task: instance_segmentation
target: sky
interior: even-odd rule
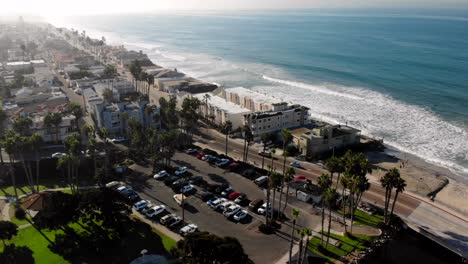
[[[451,8],[468,8],[468,0],[82,0],[74,1],[52,0],[2,0],[0,7],[0,14],[4,16],[8,15],[27,14],[46,16],[59,16],[93,14],[111,14],[179,10],[223,10],[246,9],[270,9],[293,8],[403,8],[407,7],[412,8],[438,8],[442,7]]]

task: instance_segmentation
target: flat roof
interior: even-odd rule
[[[241,96],[248,97],[255,101],[259,103],[266,103],[271,104],[282,103],[283,101],[281,100],[266,94],[261,93],[242,87],[234,87],[232,88],[226,88],[224,89],[226,92],[239,94],[237,95]]]
[[[250,110],[245,108],[243,108],[238,105],[231,102],[225,100],[225,99],[215,95],[211,93],[199,93],[201,94],[197,94],[193,95],[193,97],[198,98],[201,102],[205,102],[204,94],[205,95],[207,94],[211,96],[208,100],[209,104],[214,106],[229,113],[236,114],[242,113],[246,113],[250,112]]]

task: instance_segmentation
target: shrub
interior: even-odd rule
[[[297,153],[298,155],[298,149],[297,147],[293,145],[288,145],[290,146],[287,146],[286,150],[288,154],[288,156],[296,156]]]
[[[26,218],[26,214],[25,210],[21,207],[20,206],[16,206],[15,211],[15,217],[19,219],[24,219]]]

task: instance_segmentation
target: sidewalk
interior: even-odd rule
[[[142,215],[133,208],[132,207],[132,212],[139,220],[148,224],[152,227],[156,229],[165,235],[176,241],[176,242],[183,239],[184,238],[168,229],[164,226],[148,219]]]

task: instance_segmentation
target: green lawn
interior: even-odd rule
[[[372,239],[372,237],[364,235],[353,235],[349,237],[342,236],[334,234],[330,234],[330,237],[339,241],[338,245],[334,246],[330,244],[322,251],[319,251],[318,247],[320,244],[320,237],[313,237],[310,241],[308,247],[309,250],[316,254],[324,257],[331,262],[333,262],[343,256],[345,256],[355,250],[360,251],[366,248],[369,244]],[[324,236],[324,240],[326,240],[326,236]]]
[[[13,186],[11,186],[4,188],[0,188],[0,196],[14,196],[15,193],[14,190]],[[17,191],[18,195],[22,195],[24,194],[31,193],[32,191],[30,187],[28,186],[17,186]],[[57,184],[48,184],[44,185],[39,185],[39,189],[42,190],[49,189],[60,188],[64,187]]]
[[[18,230],[18,235],[14,237],[11,241],[6,243],[13,243],[17,246],[25,246],[29,248],[33,251],[33,256],[37,264],[41,264],[42,263],[46,264],[65,263],[69,263],[59,255],[52,252],[48,247],[49,243],[34,227],[31,226]],[[55,235],[60,231],[49,231],[43,230],[44,235],[48,237],[52,242],[55,238]],[[3,244],[0,244],[0,250],[4,251],[3,250]]]
[[[382,223],[384,218],[383,216],[378,214],[374,214],[372,215],[360,210],[356,210],[354,216],[354,222],[357,224],[365,225],[373,227],[379,227],[379,223],[380,225]]]
[[[9,210],[10,220],[12,222],[19,226],[22,225],[30,223],[25,219],[19,219],[15,217],[15,210],[14,206],[10,206]],[[26,217],[29,217],[27,214]]]
[[[170,252],[171,249],[175,247],[176,247],[177,242],[168,236],[164,234],[158,230],[154,228],[153,227],[153,232],[157,233],[158,235],[162,240],[163,245],[167,252]]]

